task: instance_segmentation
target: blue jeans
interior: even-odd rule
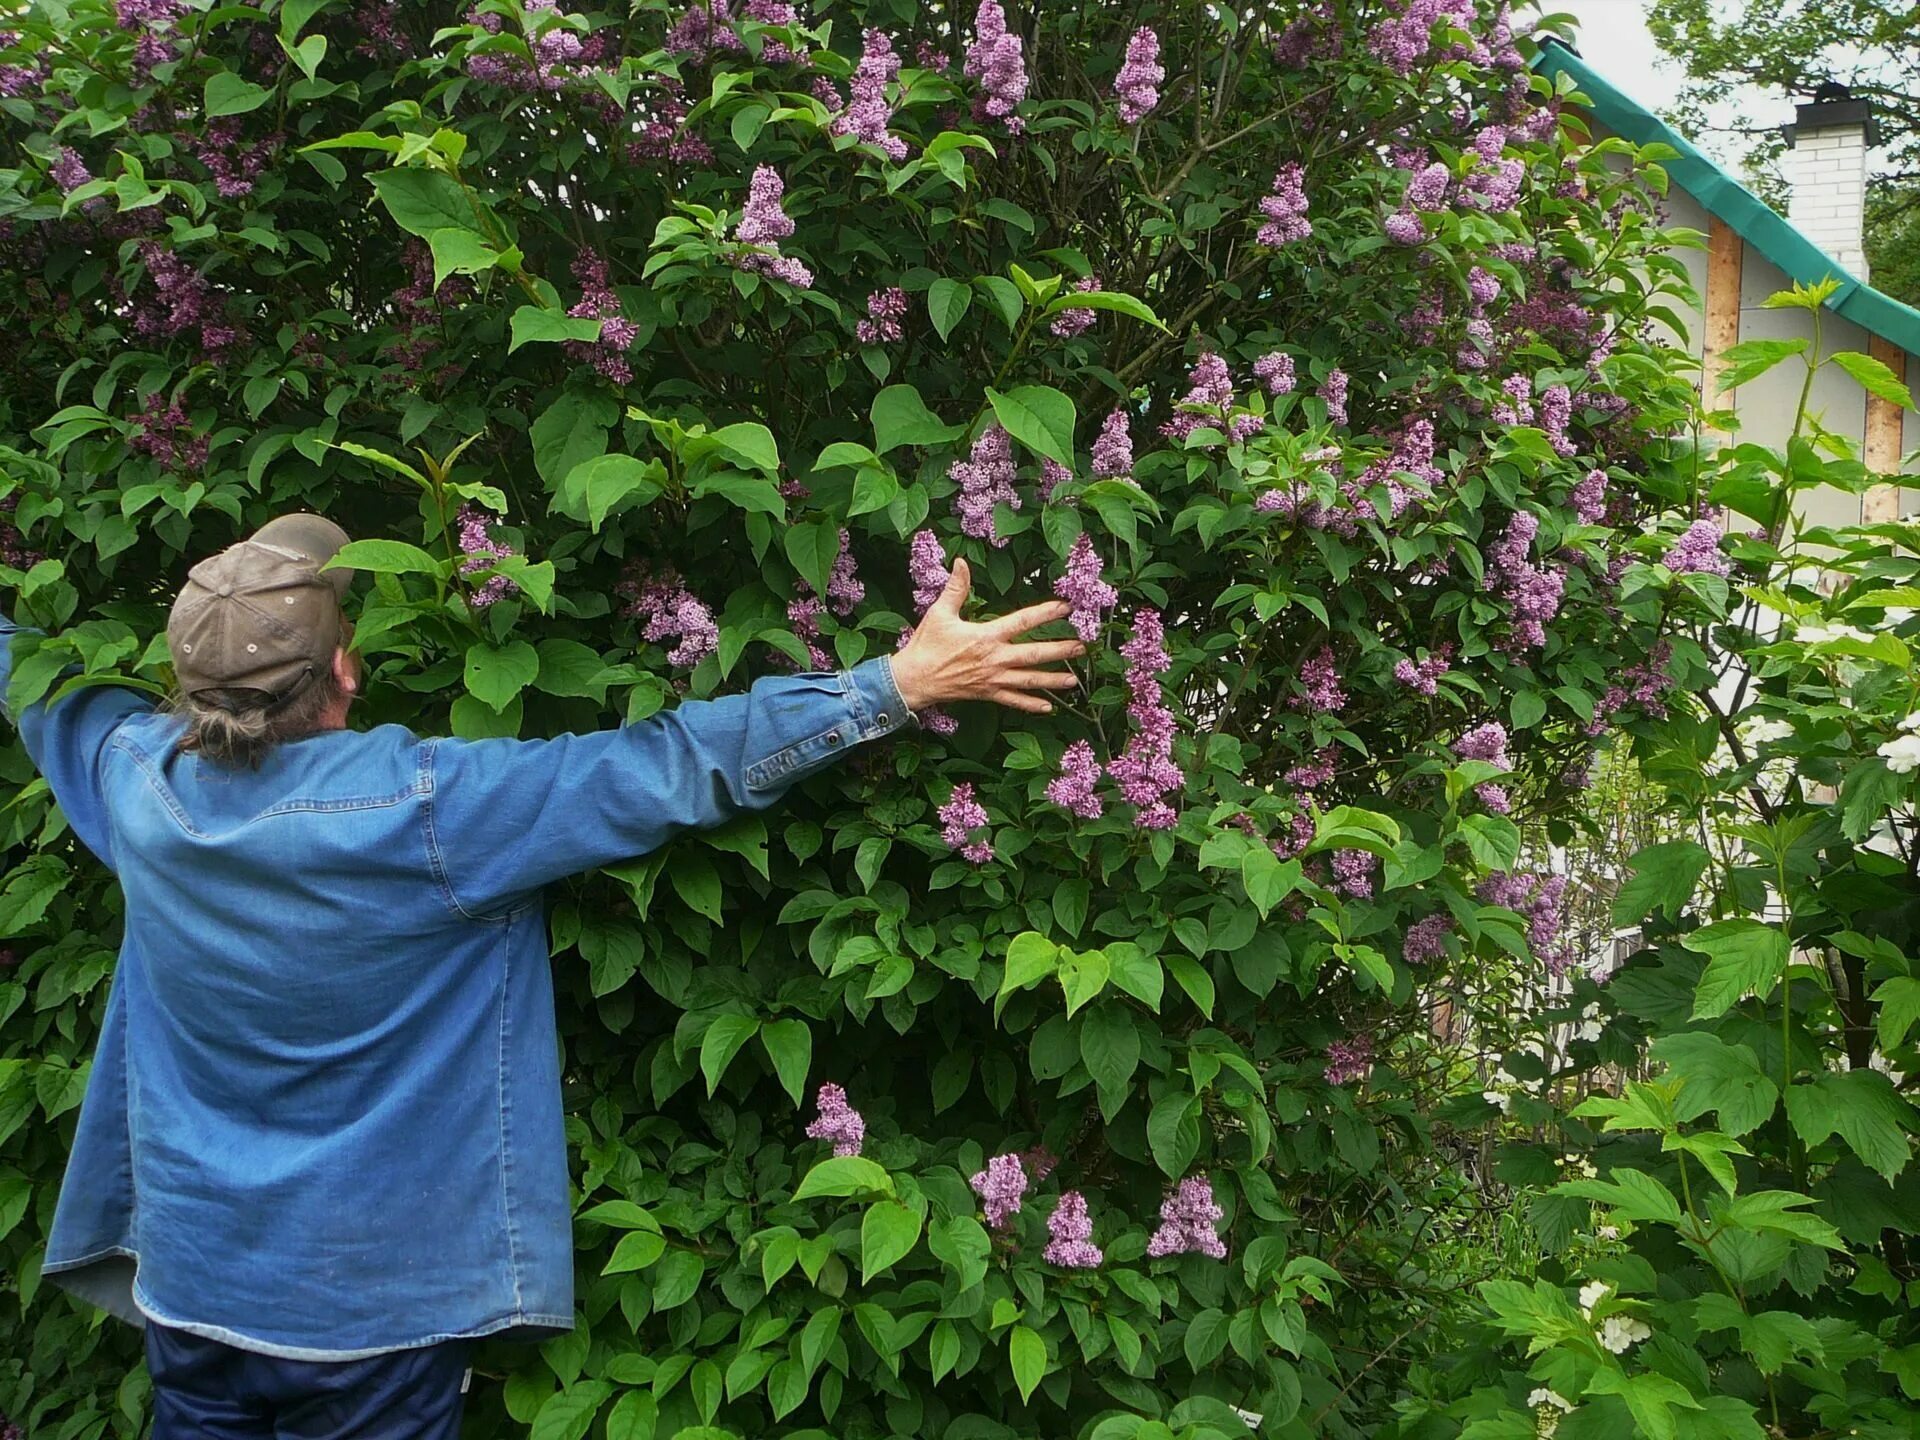
[[[458,1341],[342,1363],[277,1359],[150,1323],[146,1327],[147,1360],[153,1383],[153,1440],[458,1440],[467,1376],[468,1344]]]

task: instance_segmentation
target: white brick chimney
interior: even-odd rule
[[[1790,197],[1788,219],[1806,237],[1862,282],[1868,279],[1863,239],[1868,148],[1878,140],[1869,102],[1854,99],[1846,87],[1831,83],[1822,85],[1810,102],[1797,106],[1795,122],[1782,128],[1789,150]]]

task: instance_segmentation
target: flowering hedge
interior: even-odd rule
[[[475,1432],[564,1436],[1186,1434],[1365,1432],[1474,1276],[1433,1242],[1482,1203],[1453,1164],[1448,1118],[1480,1120],[1482,1081],[1420,1064],[1425,998],[1565,968],[1560,883],[1520,866],[1521,819],[1569,835],[1595,749],[1658,718],[1706,669],[1682,624],[1725,601],[1727,560],[1699,520],[1680,362],[1647,338],[1685,281],[1658,220],[1656,156],[1587,137],[1529,70],[1506,15],[1459,0],[1334,3],[1140,25],[1125,7],[851,6],[803,16],[781,0],[572,14],[549,5],[81,0],[28,8],[0,50],[0,275],[11,321],[0,415],[13,610],[60,633],[16,670],[14,701],[110,674],[165,686],[159,618],[188,561],[292,505],[326,510],[358,536],[367,720],[526,737],[634,719],[775,669],[843,664],[895,648],[959,555],[993,609],[1059,590],[1092,648],[1080,692],[1043,722],[957,712],[805,786],[783,810],[564,886],[550,906],[579,1206],[580,1327],[536,1352],[489,1352],[473,1402]],[[130,1343],[37,1285],[35,1263],[112,967],[118,898],[11,749],[0,993],[0,1245],[21,1287],[1,1301],[0,1405],[40,1433],[136,1433]]]

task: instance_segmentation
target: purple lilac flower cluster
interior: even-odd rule
[[[1043,457],[1041,461],[1041,473],[1037,488],[1038,497],[1043,505],[1049,503],[1059,486],[1072,481],[1073,477],[1072,471],[1050,458]]]
[[[1116,408],[1108,414],[1091,448],[1092,472],[1095,478],[1131,478],[1135,463],[1127,413],[1124,409]]]
[[[1270,396],[1278,397],[1292,392],[1296,382],[1294,358],[1291,354],[1276,350],[1262,355],[1254,362],[1253,371],[1256,378],[1265,388]]]
[[[162,468],[180,472],[197,472],[206,464],[209,448],[207,436],[193,433],[188,414],[177,398],[169,399],[160,391],[147,397],[143,411],[132,419],[138,428],[127,439],[128,448],[135,453],[151,456]]]
[[[1562,936],[1564,899],[1568,881],[1566,876],[1495,872],[1483,881],[1475,892],[1483,902],[1511,909],[1526,919],[1529,944],[1536,957],[1544,961],[1550,973],[1556,976],[1564,974],[1573,962],[1573,950]]]
[[[1336,368],[1329,372],[1316,392],[1326,405],[1328,424],[1345,426],[1348,422],[1347,402],[1349,378],[1343,370]]]
[[[1288,68],[1299,68],[1315,58],[1337,58],[1344,50],[1344,40],[1333,0],[1322,0],[1313,10],[1300,14],[1287,25],[1271,48],[1275,63]]]
[[[147,84],[155,68],[174,59],[176,54],[173,42],[178,21],[188,8],[182,0],[116,0],[115,8],[117,28],[137,34],[131,67],[135,84]],[[0,86],[0,93],[9,93]]]
[[[1692,522],[1688,528],[1673,544],[1663,558],[1663,563],[1673,574],[1697,573],[1724,576],[1730,574],[1731,564],[1720,548],[1723,536],[1719,523],[1711,518],[1701,518]]]
[[[795,222],[785,214],[782,204],[784,185],[778,173],[771,166],[761,165],[754,170],[742,215],[735,228],[734,240],[750,248],[734,255],[734,263],[741,269],[759,273],[801,289],[811,288],[813,273],[799,260],[781,255],[777,243],[795,232]]]
[[[962,782],[954,786],[949,801],[938,809],[938,817],[942,825],[942,838],[948,846],[974,865],[984,865],[994,857],[990,839],[974,839],[972,834],[988,825],[988,816],[977,798],[972,783]]]
[[[619,583],[615,591],[630,600],[623,613],[642,622],[642,639],[650,643],[677,642],[667,655],[669,665],[692,668],[716,650],[720,635],[710,608],[687,589],[678,573],[668,570],[655,575],[644,571]]]
[[[1667,712],[1666,697],[1677,685],[1670,672],[1671,646],[1666,640],[1656,642],[1645,661],[1630,666],[1620,674],[1619,680],[1609,685],[1596,705],[1595,717],[1586,728],[1589,736],[1599,735],[1613,716],[1630,704],[1636,705],[1654,719],[1665,719]]]
[[[226,319],[225,303],[213,290],[206,277],[172,251],[151,240],[139,242],[136,250],[153,288],[152,293],[127,296],[133,328],[142,338],[151,340],[193,334],[207,357],[217,362],[225,359],[243,343],[243,333]]]
[[[875,290],[869,294],[866,303],[867,316],[856,323],[856,335],[860,343],[870,345],[899,342],[903,334],[902,321],[908,310],[908,297],[902,288],[895,286]]]
[[[1437,693],[1439,678],[1451,669],[1452,645],[1448,643],[1416,662],[1409,658],[1399,659],[1394,668],[1394,678],[1401,684],[1425,696],[1432,696]]]
[[[1064,572],[1054,585],[1054,593],[1073,607],[1068,621],[1082,642],[1090,644],[1097,638],[1102,621],[1102,612],[1110,609],[1118,602],[1117,590],[1101,578],[1101,561],[1089,535],[1083,532],[1075,538],[1069,551]]]
[[[49,170],[50,177],[63,193],[69,193],[92,180],[93,176],[79,153],[70,146],[62,146]]]
[[[1250,411],[1233,412],[1234,391],[1231,373],[1225,360],[1214,352],[1204,351],[1190,371],[1190,390],[1177,404],[1174,414],[1160,427],[1161,435],[1184,443],[1197,429],[1208,428],[1224,432],[1230,441],[1241,444],[1265,424],[1263,417]]]
[[[1217,1260],[1226,1259],[1227,1250],[1215,1227],[1224,1216],[1224,1211],[1215,1201],[1210,1181],[1207,1177],[1188,1177],[1181,1180],[1173,1193],[1164,1200],[1160,1210],[1161,1223],[1149,1241],[1147,1252],[1150,1257],[1159,1258],[1177,1254],[1198,1253]]]
[[[1171,757],[1177,722],[1164,697],[1159,677],[1170,667],[1161,615],[1155,610],[1142,609],[1134,613],[1131,636],[1119,651],[1128,664],[1126,679],[1129,695],[1128,714],[1133,727],[1124,753],[1108,763],[1108,774],[1118,783],[1123,799],[1136,807],[1135,824],[1142,829],[1165,830],[1173,828],[1179,816],[1165,798],[1184,787],[1185,775]]]
[[[1330,1043],[1326,1052],[1325,1079],[1332,1085],[1344,1085],[1365,1079],[1370,1073],[1373,1063],[1373,1043],[1371,1035],[1365,1032],[1356,1032],[1349,1040]]]
[[[1334,852],[1331,859],[1331,883],[1333,889],[1351,898],[1368,899],[1373,897],[1375,875],[1379,859],[1366,850],[1344,849]]]
[[[981,1200],[987,1225],[992,1230],[1005,1230],[1022,1207],[1022,1199],[1029,1187],[1029,1180],[1018,1153],[1008,1152],[990,1157],[985,1168],[970,1177],[970,1186]]]
[[[1097,318],[1097,313],[1093,308],[1085,306],[1065,307],[1055,315],[1050,325],[1050,331],[1056,338],[1069,339],[1076,337],[1092,326]],[[1100,290],[1101,282],[1097,275],[1090,274],[1077,282],[1073,288],[1076,292],[1085,293]]]
[[[1572,399],[1570,389],[1565,384],[1554,384],[1546,389],[1540,396],[1540,423],[1556,453],[1566,459],[1577,453],[1577,447],[1566,432],[1571,421]]]
[[[557,0],[525,0],[526,45],[532,59],[505,51],[485,51],[468,56],[466,70],[476,80],[527,93],[558,92],[591,77],[593,68],[610,58],[607,38],[597,35],[584,38],[561,20]],[[473,8],[466,13],[465,20],[492,35],[503,33],[504,17]]]
[[[836,1084],[828,1083],[820,1086],[816,1098],[817,1119],[806,1127],[806,1133],[811,1139],[832,1141],[835,1156],[857,1156],[861,1154],[865,1135],[864,1119],[850,1104],[844,1088]]]
[[[713,159],[713,151],[709,143],[695,131],[687,127],[686,120],[691,108],[682,83],[670,77],[660,77],[661,90],[636,111],[634,138],[628,142],[625,152],[628,163],[638,165],[648,161],[666,159],[679,164],[709,164]]]
[[[1097,792],[1103,769],[1091,744],[1084,740],[1077,740],[1068,745],[1062,754],[1058,776],[1048,783],[1045,790],[1046,798],[1079,818],[1091,820],[1102,818],[1105,804]]]
[[[252,194],[258,179],[283,143],[284,136],[277,131],[250,143],[242,143],[240,117],[223,117],[209,122],[199,134],[188,139],[188,147],[214,178],[218,194],[225,198],[241,198]]]
[[[436,345],[436,321],[442,308],[457,304],[471,296],[471,286],[463,277],[449,276],[436,288],[433,281],[434,267],[430,249],[417,239],[409,237],[402,254],[411,271],[410,283],[395,291],[391,298],[395,310],[397,335],[386,351],[391,361],[408,371],[419,371]]]
[[[1048,1220],[1049,1240],[1042,1257],[1048,1263],[1071,1269],[1093,1269],[1103,1264],[1104,1256],[1102,1249],[1091,1243],[1092,1223],[1084,1196],[1079,1191],[1069,1191],[1062,1194]]]
[[[1422,964],[1443,959],[1446,955],[1446,937],[1454,932],[1452,917],[1442,912],[1437,912],[1416,922],[1408,928],[1403,940],[1402,957],[1408,964]]]
[[[1276,173],[1270,194],[1259,201],[1260,212],[1267,218],[1256,233],[1257,244],[1277,247],[1308,238],[1313,234],[1311,221],[1307,218],[1308,202],[1304,189],[1304,168],[1297,162],[1286,162]]]
[[[1316,790],[1331,784],[1336,772],[1340,754],[1338,745],[1328,744],[1319,750],[1309,759],[1295,764],[1284,773],[1282,782],[1295,789]]]
[[[1517,374],[1508,377],[1501,385],[1502,399],[1496,402],[1493,408],[1493,417],[1496,423],[1509,426],[1530,425],[1534,418],[1534,409],[1531,400],[1531,380],[1528,376]]]
[[[1570,491],[1567,498],[1568,505],[1580,522],[1592,525],[1602,520],[1608,509],[1608,488],[1606,471],[1596,468],[1589,471]]]
[[[1301,664],[1298,680],[1300,693],[1293,703],[1296,708],[1336,713],[1346,705],[1347,699],[1331,646],[1323,645]]]
[[[1490,721],[1470,731],[1458,739],[1453,748],[1460,759],[1485,762],[1506,769],[1512,768],[1507,748],[1509,737],[1503,726],[1497,722]],[[1491,812],[1503,815],[1511,812],[1510,796],[1504,786],[1488,780],[1475,786],[1475,793]]]
[[[1511,648],[1517,652],[1540,649],[1546,642],[1545,626],[1557,615],[1563,597],[1565,574],[1559,567],[1536,567],[1529,556],[1540,523],[1532,513],[1515,511],[1503,536],[1487,553],[1486,585],[1507,601],[1511,608]]]
[[[961,486],[954,504],[964,535],[984,539],[997,548],[1006,546],[1009,538],[997,535],[993,507],[1000,502],[1017,511],[1022,505],[1014,484],[1016,472],[1010,435],[996,423],[988,425],[972,446],[969,459],[952,463],[948,474]]]
[[[897,162],[905,159],[909,149],[906,142],[888,131],[893,111],[886,98],[886,87],[897,78],[902,62],[894,52],[891,39],[882,29],[870,28],[865,32],[862,56],[849,83],[850,101],[834,122],[833,132],[879,148],[890,159]]]
[[[1124,125],[1136,125],[1155,109],[1160,99],[1159,88],[1166,76],[1160,61],[1160,43],[1155,30],[1141,26],[1129,39],[1122,65],[1114,80],[1114,93],[1117,98],[1119,118]]]
[[[963,65],[963,77],[978,82],[980,90],[973,107],[974,117],[980,120],[996,119],[1002,121],[1010,134],[1022,134],[1026,125],[1015,109],[1025,99],[1029,84],[1022,39],[1008,30],[1003,9],[997,0],[981,0],[975,16],[974,40],[966,49]]]
[[[490,569],[499,559],[517,554],[512,547],[492,536],[493,516],[472,504],[463,504],[455,517],[456,543],[463,557],[459,568],[463,575],[471,576]],[[469,602],[476,608],[485,608],[520,592],[518,585],[505,575],[494,574],[472,591]]]
[[[820,620],[826,608],[820,597],[810,594],[803,594],[788,603],[786,612],[791,630],[807,651],[807,668],[814,672],[825,672],[833,669],[833,659],[821,645],[822,635]]]
[[[599,337],[592,341],[567,341],[565,351],[573,359],[589,363],[602,375],[620,385],[630,384],[634,375],[625,354],[640,335],[638,324],[624,316],[619,297],[610,284],[606,261],[591,247],[581,249],[570,266],[573,275],[581,286],[581,299],[566,312],[572,318],[598,318],[602,321]]]

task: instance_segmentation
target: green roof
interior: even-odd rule
[[[1597,120],[1607,129],[1638,144],[1664,143],[1679,153],[1663,165],[1674,182],[1795,281],[1810,285],[1832,276],[1842,282],[1827,306],[1852,322],[1914,354],[1920,354],[1920,312],[1857,279],[1734,178],[1646,108],[1615,88],[1574,51],[1555,38],[1544,36],[1533,67],[1544,76],[1569,76]]]

